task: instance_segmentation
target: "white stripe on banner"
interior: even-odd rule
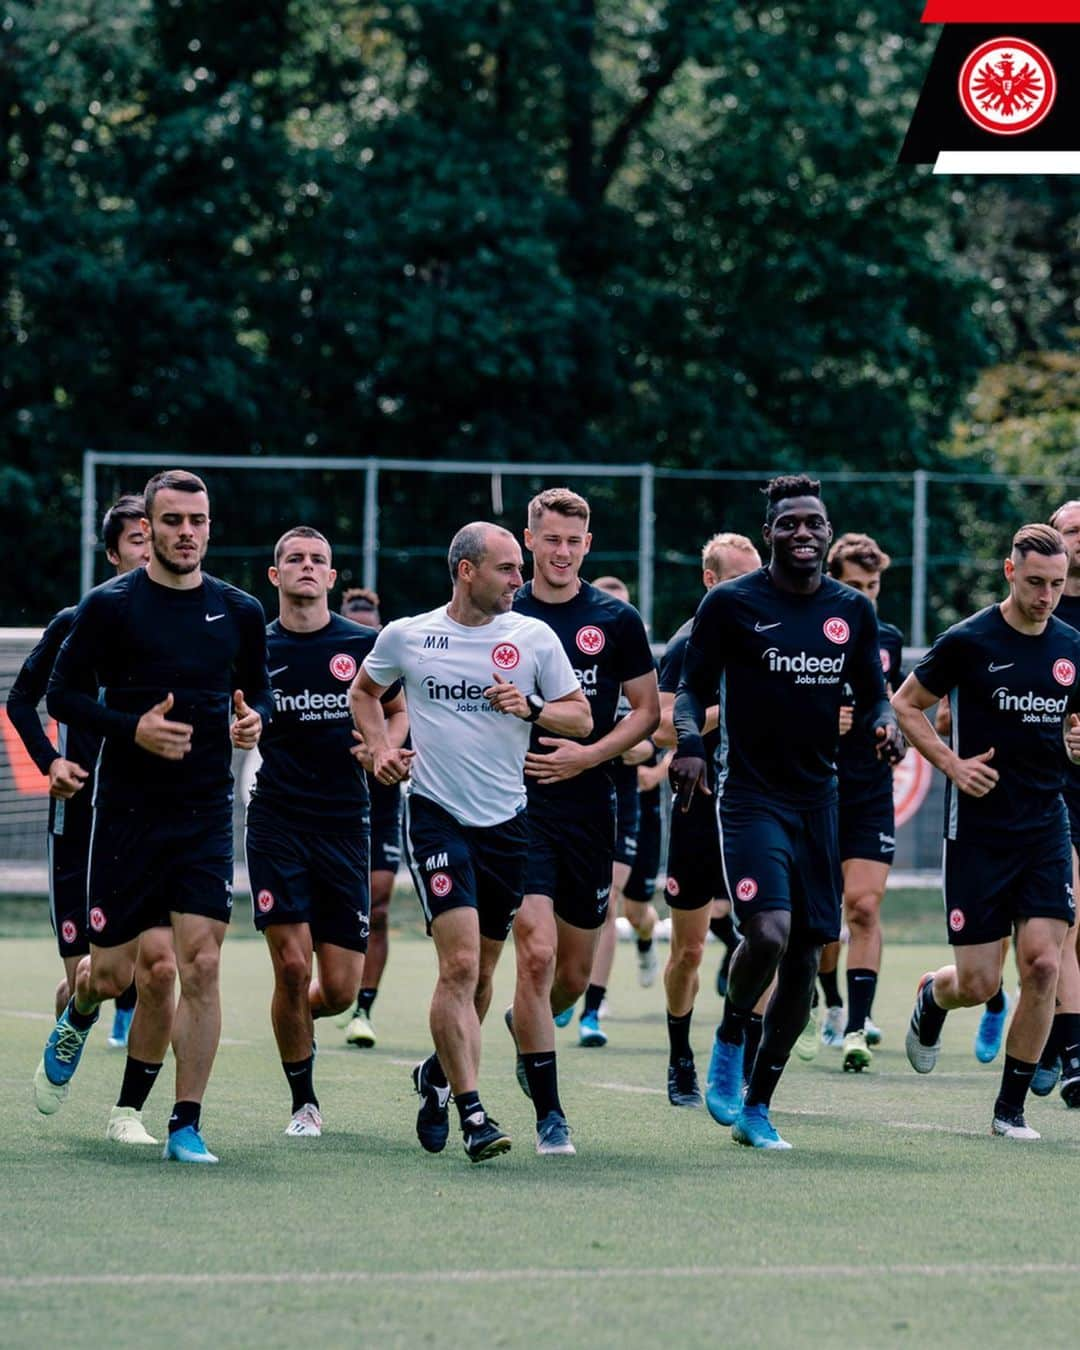
[[[1080,174],[1080,151],[1004,151],[941,151],[935,163],[933,174],[1016,175],[1069,175]]]

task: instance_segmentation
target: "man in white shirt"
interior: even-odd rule
[[[410,867],[438,955],[439,972],[429,1015],[436,1052],[412,1073],[421,1104],[417,1121],[417,1137],[428,1152],[441,1152],[449,1134],[448,1101],[453,1092],[470,1160],[482,1161],[508,1151],[511,1140],[485,1112],[477,1090],[482,1021],[490,1002],[492,974],[522,898],[527,845],[524,764],[533,722],[558,735],[584,737],[593,727],[590,708],[559,639],[544,622],[511,612],[514,594],[522,584],[520,547],[511,532],[482,521],[459,529],[448,551],[453,594],[449,605],[384,627],[350,689],[354,719],[373,755],[375,777],[386,784],[411,779],[406,810],[406,835]],[[379,698],[400,678],[409,712],[413,750],[395,749],[388,744]]]

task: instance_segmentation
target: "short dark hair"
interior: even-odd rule
[[[1012,542],[1012,551],[1016,552],[1023,558],[1033,552],[1049,557],[1068,554],[1068,550],[1064,538],[1056,529],[1049,525],[1037,523],[1023,525],[1014,535]]]
[[[180,470],[171,470],[158,473],[149,480],[144,490],[145,512],[146,517],[152,520],[153,501],[159,491],[180,491],[194,494],[201,492],[209,496],[207,486],[199,477],[188,471]]]
[[[102,536],[106,550],[110,552],[115,552],[126,524],[129,522],[142,520],[146,513],[144,498],[137,494],[122,494],[105,513],[101,528]]]
[[[457,583],[460,563],[467,560],[475,566],[486,556],[489,531],[514,537],[511,532],[502,527],[489,522],[477,521],[468,524],[459,529],[452,539],[448,553],[448,564],[452,582]]]
[[[881,573],[891,565],[891,559],[870,535],[856,533],[845,533],[832,545],[827,558],[827,569],[830,576],[839,579],[847,562],[868,572]]]
[[[766,514],[766,523],[771,523],[778,513],[779,502],[798,497],[813,497],[821,500],[821,483],[805,474],[777,476],[770,480],[762,490],[767,499]]]
[[[566,487],[558,487],[544,490],[532,498],[528,505],[527,516],[529,529],[534,531],[538,528],[541,517],[545,511],[550,511],[565,517],[582,519],[587,530],[590,517],[590,506],[585,498]]]
[[[341,610],[343,614],[349,607],[378,611],[381,606],[380,598],[375,590],[364,587],[353,587],[346,590],[341,597]]]
[[[330,543],[322,533],[312,527],[304,525],[299,525],[288,530],[279,537],[274,549],[274,565],[279,566],[285,543],[293,537],[297,537],[320,540],[326,545],[328,552],[332,554],[332,549]]]

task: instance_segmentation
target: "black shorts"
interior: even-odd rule
[[[403,796],[399,785],[376,784],[378,791],[373,789],[371,795],[371,818],[370,841],[371,871],[386,871],[396,874],[401,862]]]
[[[662,822],[659,807],[647,802],[641,806],[637,842],[637,849],[630,875],[623,889],[625,899],[640,903],[647,903],[651,901],[655,892],[661,849]]]
[[[719,809],[720,843],[727,887],[737,924],[753,913],[784,909],[792,914],[792,929],[821,944],[836,940],[840,931],[842,880],[838,846],[836,802],[813,808],[789,808],[765,800],[733,802],[724,797]]]
[[[525,894],[548,896],[558,917],[573,927],[591,931],[603,925],[608,909],[615,846],[616,812],[615,791],[600,783],[591,802],[586,803],[579,799],[553,804],[535,795],[530,801]]]
[[[614,852],[614,861],[631,867],[636,859],[640,818],[636,769],[626,771],[626,766],[619,766],[622,772],[614,773],[616,797],[616,830]]]
[[[669,908],[687,910],[699,909],[716,899],[724,899],[726,894],[716,815],[716,797],[695,790],[688,813],[682,813],[673,798],[669,838],[665,898]]]
[[[891,782],[886,789],[875,788],[864,795],[841,796],[839,803],[838,824],[839,845],[841,861],[856,859],[881,862],[891,866],[895,855],[895,817]]]
[[[1063,813],[1061,827],[1035,836],[1024,835],[1012,843],[945,840],[943,863],[943,895],[949,943],[954,946],[990,943],[1010,935],[1017,920],[1032,918],[1060,919],[1071,925],[1075,919],[1075,905],[1071,890],[1072,874],[1071,845]]]
[[[275,924],[307,924],[314,942],[327,943],[358,952],[367,951],[370,911],[367,828],[346,836],[327,836],[272,826],[272,822],[249,821],[244,837],[255,928],[262,932]]]
[[[73,835],[48,833],[49,896],[50,916],[61,959],[80,957],[90,952],[87,932],[87,870],[89,834],[81,830]]]
[[[441,914],[460,906],[477,909],[481,936],[498,942],[508,937],[523,894],[528,844],[527,812],[523,811],[492,827],[473,827],[462,824],[435,802],[414,792],[406,798],[404,834],[409,865],[430,933],[432,922]]]
[[[1069,787],[1062,794],[1067,810],[1070,838],[1072,847],[1080,853],[1080,788],[1074,790],[1070,781]]]
[[[102,947],[116,947],[133,940],[149,928],[168,925],[170,913],[199,915],[226,923],[231,919],[233,856],[232,801],[215,808],[197,811],[157,807],[153,810],[102,807],[95,810],[88,861],[88,922],[90,943]]]

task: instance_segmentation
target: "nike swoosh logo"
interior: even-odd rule
[[[990,663],[987,670],[992,673],[1011,668],[1016,664],[1014,663],[1004,663],[1002,664]]]
[[[759,622],[756,622],[754,631],[760,633],[779,626],[782,626],[782,620],[774,623],[763,625]]]
[[[206,622],[211,623],[225,617],[224,613],[214,614],[215,615],[207,614],[205,616]]]
[[[287,664],[273,670],[268,671],[268,675],[271,677],[283,672],[289,668]]]

